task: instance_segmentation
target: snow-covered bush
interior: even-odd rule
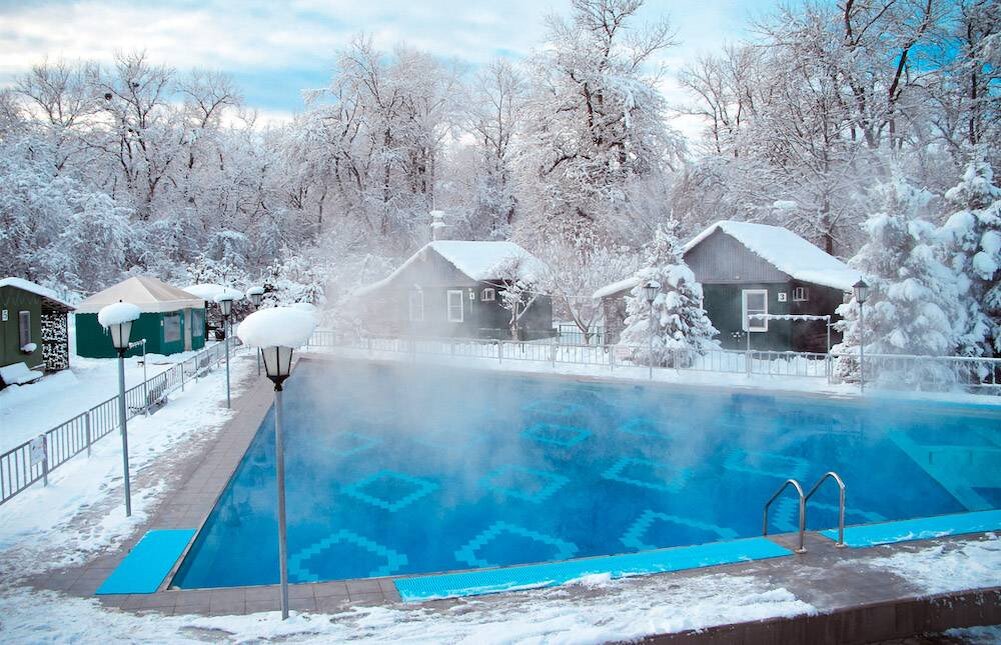
[[[835,354],[846,354],[838,360],[834,373],[843,380],[853,382],[859,379],[858,349],[864,340],[866,354],[952,355],[957,343],[957,330],[965,326],[965,316],[959,304],[959,293],[954,272],[938,259],[935,246],[936,232],[934,225],[915,217],[931,196],[926,190],[916,188],[899,176],[875,190],[879,210],[870,216],[864,225],[869,239],[849,264],[862,273],[870,288],[864,311],[864,338],[859,316],[859,304],[854,298],[838,307],[837,312],[842,318],[836,325],[844,334],[843,341],[831,349]],[[866,375],[866,380],[875,379],[885,383],[915,388],[953,383],[957,376],[951,369],[932,363],[923,363],[914,368],[891,373],[884,371]]]
[[[976,160],[969,163],[959,184],[945,193],[948,202],[958,208],[948,219],[941,232],[947,262],[955,272],[966,313],[966,327],[960,330],[958,353],[965,356],[1001,355],[1001,188],[994,185],[992,169],[987,162]]]
[[[682,257],[682,247],[672,227],[667,230],[658,227],[653,239],[645,249],[643,266],[635,275],[638,283],[626,298],[626,313],[625,328],[621,335],[621,342],[631,347],[631,355],[634,362],[659,366],[686,367],[708,350],[720,348],[714,337],[718,334],[702,306],[702,288]],[[648,282],[658,282],[661,288],[651,306],[646,300],[643,290]],[[650,351],[650,320],[654,324],[652,357]]]

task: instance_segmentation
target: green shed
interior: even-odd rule
[[[136,305],[142,312],[140,318],[132,325],[131,342],[146,338],[146,352],[165,355],[202,348],[205,343],[205,300],[151,277],[137,276],[126,280],[93,295],[79,304],[76,311],[76,340],[77,354],[85,357],[103,358],[116,356],[109,333],[99,324],[97,314],[104,306],[121,301]],[[142,353],[139,347],[126,354],[132,356]]]
[[[64,369],[69,366],[69,355],[67,325],[67,313],[73,310],[73,306],[65,302],[50,290],[24,279],[14,277],[0,278],[0,367],[24,363],[28,369],[50,372]]]

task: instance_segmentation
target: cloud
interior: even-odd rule
[[[248,105],[283,114],[302,109],[300,90],[324,85],[330,77],[335,53],[357,34],[368,33],[379,47],[388,49],[402,43],[442,56],[462,59],[476,65],[496,57],[523,58],[544,39],[546,13],[567,12],[569,0],[296,0],[284,3],[255,0],[172,0],[161,2],[113,0],[47,1],[14,3],[0,1],[0,84],[6,84],[46,57],[110,62],[115,51],[145,50],[152,61],[182,69],[201,67],[220,69],[233,75],[243,89]],[[681,45],[669,53],[670,68],[677,70],[677,61],[719,47],[724,40],[740,37],[748,8],[764,7],[773,0],[705,0],[668,3],[650,0],[641,12],[640,20],[654,20],[667,9],[678,28]],[[669,79],[663,85],[670,101],[680,100],[680,89]]]

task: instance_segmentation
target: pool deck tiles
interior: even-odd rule
[[[913,552],[935,546],[946,554],[968,540],[986,539],[981,534],[907,542],[865,549],[837,549],[832,540],[817,533],[807,532],[805,554],[621,579],[608,587],[590,588],[570,586],[554,591],[567,602],[596,595],[613,604],[620,589],[637,587],[661,594],[664,582],[723,575],[751,576],[774,588],[783,588],[818,609],[817,615],[778,621],[797,629],[802,620],[823,620],[826,615],[862,608],[882,623],[910,625],[913,618],[906,604],[927,596],[911,581],[867,563],[893,554]],[[25,580],[31,586],[77,597],[91,597],[148,530],[200,527],[237,466],[271,403],[271,384],[263,378],[251,377],[238,387],[233,402],[235,417],[216,434],[192,438],[185,452],[169,456],[134,473],[134,492],[166,484],[167,492],[158,505],[150,509],[149,518],[110,549],[82,564],[50,570]],[[499,603],[513,616],[521,605],[532,606],[545,591],[513,592],[483,596],[468,601],[462,598],[403,604],[393,577],[290,585],[292,610],[334,613],[356,606],[390,606],[417,611],[452,611],[467,602],[462,611]],[[180,590],[161,585],[156,593],[97,596],[102,604],[112,610],[160,615],[224,615],[278,610],[279,606],[278,586]],[[958,592],[934,598],[938,608],[972,607],[964,616],[965,625],[1001,623],[1001,592],[995,589],[973,593]],[[713,637],[706,642],[761,642],[757,639],[733,640],[733,626],[722,626],[719,630],[702,632]],[[791,550],[795,546],[796,534],[768,536],[770,540]],[[99,521],[105,511],[82,511],[76,522]],[[686,633],[655,637],[649,640],[692,639],[696,634]],[[973,616],[974,611],[995,611],[987,618]],[[820,642],[801,638],[787,642]],[[754,628],[763,628],[763,623],[746,623]]]

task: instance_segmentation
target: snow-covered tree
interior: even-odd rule
[[[870,288],[864,311],[864,325],[860,325],[859,304],[854,298],[838,307],[837,312],[843,319],[836,324],[844,334],[843,341],[831,350],[840,355],[835,373],[845,381],[857,381],[859,377],[858,349],[864,340],[866,354],[950,355],[957,345],[957,330],[965,325],[964,313],[959,305],[959,291],[953,271],[938,259],[936,251],[936,228],[916,216],[932,196],[898,176],[876,189],[876,210],[865,223],[868,240],[849,264],[861,273]],[[877,370],[866,374],[866,378],[916,388],[955,381],[956,375],[952,370],[935,362],[919,363],[892,370]]]
[[[520,340],[520,321],[529,310],[541,292],[537,282],[539,278],[535,273],[534,263],[521,256],[517,256],[506,259],[492,270],[499,281],[494,284],[502,307],[510,312],[509,327],[513,340]]]
[[[551,18],[548,43],[532,63],[532,91],[524,113],[520,165],[529,204],[519,225],[519,235],[526,240],[543,236],[585,249],[635,239],[628,187],[635,176],[665,176],[681,148],[680,138],[663,119],[667,104],[657,87],[658,79],[647,74],[653,67],[653,54],[671,44],[671,29],[666,21],[656,22],[645,30],[633,25],[644,0],[573,0],[570,19]]]
[[[682,257],[682,247],[675,233],[675,227],[670,225],[668,229],[658,227],[653,238],[645,248],[642,266],[635,274],[638,283],[626,298],[627,316],[621,338],[622,343],[632,348],[632,360],[638,363],[675,367],[686,367],[708,350],[720,348],[714,337],[718,334],[702,306],[702,288]],[[660,290],[652,304],[648,304],[643,287],[650,282],[659,283]],[[652,357],[650,353],[651,319],[654,324]]]
[[[1001,188],[994,185],[992,169],[986,161],[975,160],[969,163],[959,184],[946,193],[947,202],[959,209],[950,216],[941,230],[948,263],[956,273],[956,279],[961,291],[966,310],[966,328],[960,331],[959,353],[966,356],[1001,355]]]
[[[558,320],[571,320],[581,332],[585,344],[589,344],[595,333],[595,327],[602,317],[601,303],[593,299],[591,294],[599,288],[635,272],[638,267],[638,256],[627,247],[606,248],[602,247],[590,250],[582,250],[566,243],[555,242],[536,248],[537,254],[545,263],[547,268],[539,280],[539,287],[552,296],[554,313]]]

